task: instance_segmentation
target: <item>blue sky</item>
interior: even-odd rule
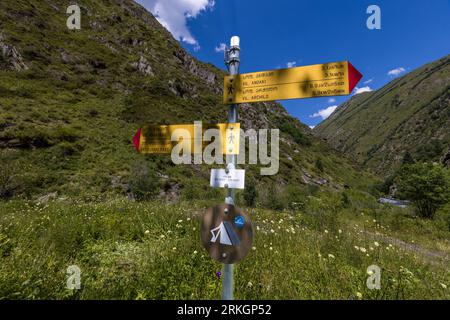
[[[450,53],[450,0],[378,0],[374,1],[358,0],[269,0],[137,0],[155,15],[158,19],[190,53],[202,61],[209,62],[224,70],[223,52],[220,52],[221,43],[229,44],[230,37],[238,34],[241,38],[242,60],[241,73],[283,68],[289,65],[298,66],[346,60],[350,61],[364,76],[354,91],[375,90],[383,86],[393,79],[427,63],[442,57]],[[280,101],[291,114],[310,126],[316,125],[329,115],[337,106],[351,97],[345,97],[304,99],[298,100]],[[365,12],[370,5],[378,5],[381,10],[381,30],[369,30],[365,24],[370,15]]]

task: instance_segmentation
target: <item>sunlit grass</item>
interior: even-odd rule
[[[58,299],[218,299],[221,295],[221,282],[215,274],[222,267],[210,258],[202,247],[199,238],[199,219],[207,203],[182,203],[170,205],[162,202],[142,203],[130,202],[124,198],[94,203],[56,201],[45,205],[38,205],[30,202],[14,201],[0,204],[0,298]],[[236,299],[449,299],[450,273],[447,260],[425,257],[418,253],[385,241],[367,237],[357,217],[352,220],[345,213],[312,206],[303,211],[276,212],[262,209],[250,209],[250,215],[253,221],[255,238],[249,256],[235,268]],[[81,268],[82,289],[73,291],[66,289],[66,267],[75,264]],[[366,288],[367,267],[374,264],[382,269],[381,290],[370,290]],[[389,226],[378,223],[377,228],[390,235]]]

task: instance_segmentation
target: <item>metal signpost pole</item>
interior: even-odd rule
[[[240,41],[239,37],[235,36],[231,38],[231,47],[228,51],[227,49],[225,62],[229,70],[230,76],[239,75],[240,57]],[[222,298],[225,300],[233,300],[233,290],[234,288],[233,271],[234,264],[224,264],[222,290]],[[237,123],[238,121],[237,104],[232,104],[229,109],[228,118],[228,123]],[[227,204],[235,205],[235,190],[232,188],[227,188],[227,196],[225,200]],[[229,155],[227,159],[227,169],[235,169],[237,162],[237,155]]]

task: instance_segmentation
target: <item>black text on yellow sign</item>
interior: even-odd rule
[[[317,97],[347,95],[351,93],[353,89],[363,76],[347,61],[321,64],[276,70],[242,74],[234,76],[226,76],[224,82],[224,104],[245,103]]]
[[[173,147],[183,141],[186,152],[192,154],[197,154],[202,153],[206,146],[212,143],[220,143],[219,149],[225,155],[239,155],[240,129],[240,123],[208,124],[204,124],[198,122],[194,124],[168,125],[149,125],[139,129],[133,138],[133,142],[137,151],[146,154],[166,154],[171,153]]]

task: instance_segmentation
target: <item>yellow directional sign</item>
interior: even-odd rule
[[[223,155],[235,155],[239,154],[240,127],[240,123],[210,124],[205,125],[199,124],[175,125],[149,125],[139,129],[133,138],[133,142],[137,151],[141,153],[154,154],[164,154],[171,153],[173,147],[182,141],[189,140],[187,151],[192,154],[197,153],[202,153],[204,148],[211,143],[215,142],[215,136],[219,138],[218,142]],[[207,131],[210,129],[215,129],[217,130]]]
[[[249,73],[232,76],[226,76],[224,82],[224,104],[244,103],[268,101],[329,96],[346,95],[350,94],[362,76],[347,60],[342,62],[338,62],[305,66],[269,71]]]

